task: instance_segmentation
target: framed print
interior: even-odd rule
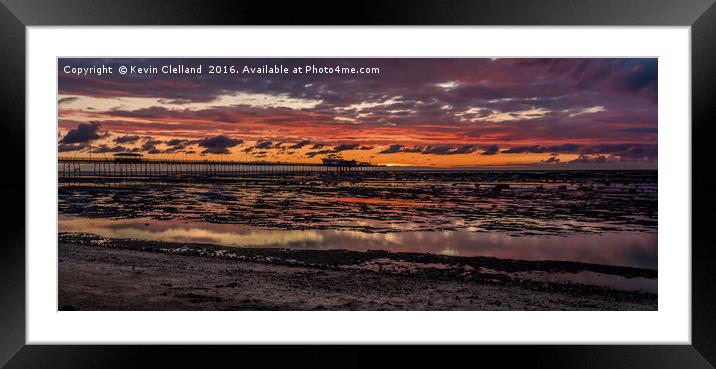
[[[711,134],[709,93],[714,86],[714,8],[711,2],[501,2],[398,5],[397,1],[355,5],[355,12],[318,15],[313,5],[277,9],[253,3],[199,5],[181,1],[152,8],[142,3],[4,2],[1,38],[6,149],[5,204],[8,210],[3,251],[2,361],[9,367],[137,367],[156,359],[171,367],[219,366],[239,353],[270,365],[336,365],[315,358],[343,357],[347,366],[365,366],[382,353],[391,365],[415,362],[445,364],[476,354],[501,359],[506,366],[569,367],[709,367],[716,358],[710,265],[715,261],[706,233],[713,182],[706,142]],[[461,347],[412,348],[397,344],[457,344]]]

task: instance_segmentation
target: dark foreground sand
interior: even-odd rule
[[[490,270],[530,268],[601,268],[590,264],[522,262],[487,258],[456,258],[419,254],[399,254],[379,252],[319,251],[290,251],[278,249],[230,249],[205,245],[184,245],[142,241],[104,239],[94,236],[61,235],[59,246],[59,310],[657,310],[657,295],[650,293],[623,291],[594,286],[516,281],[497,273],[482,273],[467,264],[491,266]],[[649,274],[654,271],[629,268],[613,270],[609,273]],[[337,264],[335,257],[344,260]]]

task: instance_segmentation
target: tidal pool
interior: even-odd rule
[[[337,249],[360,250],[378,249],[399,252],[417,252],[459,256],[490,256],[499,258],[529,260],[551,260],[570,261],[657,269],[657,232],[618,232],[582,233],[559,235],[512,235],[496,232],[475,232],[467,230],[447,231],[427,231],[369,232],[340,230],[310,229],[306,230],[265,228],[241,224],[221,224],[201,222],[186,222],[179,220],[157,220],[149,218],[116,219],[106,218],[88,218],[61,214],[59,218],[59,231],[90,233],[112,238],[127,238],[173,242],[198,243],[208,243],[226,246],[251,247],[272,247],[306,249]]]

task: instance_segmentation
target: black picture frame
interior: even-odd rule
[[[414,363],[439,365],[443,367],[494,362],[500,367],[521,366],[553,368],[713,368],[716,359],[716,275],[711,269],[716,261],[716,252],[708,235],[711,219],[709,213],[715,206],[716,175],[711,169],[709,152],[714,131],[714,105],[710,100],[716,81],[716,8],[713,0],[578,0],[398,1],[332,2],[324,1],[275,3],[271,1],[127,0],[115,1],[68,0],[0,0],[0,132],[6,152],[0,184],[3,192],[2,203],[6,215],[0,224],[2,243],[0,250],[0,363],[9,368],[51,368],[204,367],[245,365],[254,362],[266,366],[352,367],[374,365],[408,366]],[[25,157],[18,154],[25,153],[25,106],[26,26],[72,26],[76,25],[426,25],[685,26],[691,26],[692,108],[692,207],[692,316],[692,345],[551,345],[427,347],[381,346],[173,346],[25,345]],[[669,247],[686,247],[690,245],[665,245]]]

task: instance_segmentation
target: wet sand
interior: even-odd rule
[[[657,228],[657,173],[653,171],[539,172],[496,172],[466,171],[462,172],[382,172],[350,176],[298,175],[247,177],[203,178],[190,177],[117,179],[113,178],[77,178],[72,181],[63,180],[58,190],[60,214],[91,218],[175,220],[186,222],[218,224],[238,224],[273,229],[296,230],[310,229],[381,233],[401,231],[439,232],[465,230],[520,235],[565,235],[588,232],[654,232]]]
[[[600,273],[627,278],[657,278],[655,270],[558,261],[525,261],[478,257],[458,257],[429,254],[393,253],[383,251],[305,250],[241,248],[194,244],[179,244],[151,241],[109,239],[85,234],[59,234],[59,310],[657,310],[657,294],[640,291],[629,291],[584,284],[533,280],[519,278],[520,273]]]

